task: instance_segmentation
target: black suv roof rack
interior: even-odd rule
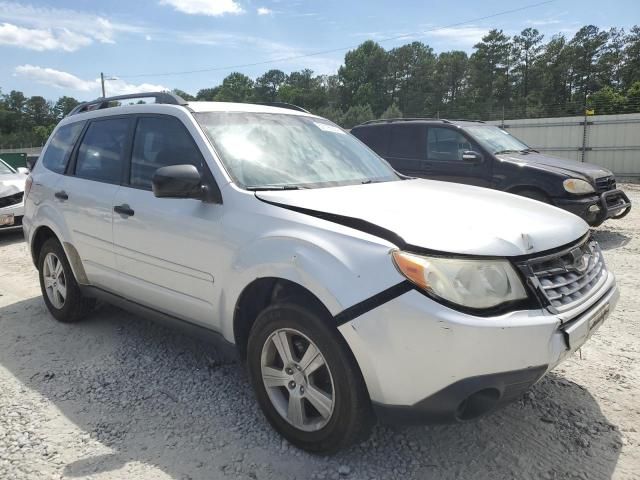
[[[156,104],[169,104],[186,106],[188,102],[179,96],[169,92],[148,92],[146,93],[140,93],[130,94],[108,97],[101,97],[92,101],[82,103],[75,107],[68,115],[69,116],[84,112],[102,109],[110,107],[110,103],[122,100],[146,98],[154,98]]]
[[[420,117],[410,117],[406,118],[395,118],[383,119],[371,120],[358,125],[367,125],[379,123],[390,123],[406,121],[434,121],[451,124],[454,122],[459,121],[471,122],[484,123],[484,122],[479,120],[459,119],[444,119],[440,118]]]
[[[260,105],[269,106],[288,109],[299,111],[306,113],[310,113],[309,111],[299,106],[292,104],[284,102],[260,102],[255,104]]]

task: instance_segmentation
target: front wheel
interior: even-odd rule
[[[335,328],[331,328],[321,314],[292,303],[284,303],[269,307],[260,314],[251,330],[247,352],[247,365],[250,377],[258,402],[271,425],[291,443],[306,450],[318,453],[328,453],[350,445],[367,434],[372,420],[370,401],[360,372],[346,344]]]

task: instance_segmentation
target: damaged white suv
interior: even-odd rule
[[[513,400],[587,340],[615,306],[619,291],[585,222],[568,212],[522,197],[478,187],[403,177],[350,134],[326,120],[299,109],[247,104],[187,102],[170,94],[154,92],[155,104],[118,106],[132,96],[103,99],[81,105],[56,127],[27,183],[24,229],[40,277],[44,301],[55,319],[73,323],[89,313],[97,298],[209,332],[216,332],[244,358],[259,405],[273,427],[296,446],[324,453],[346,446],[365,434],[375,419],[400,423],[466,421]]]

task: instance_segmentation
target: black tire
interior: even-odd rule
[[[327,322],[333,319],[323,318],[323,314],[288,301],[270,306],[260,313],[250,332],[247,351],[247,365],[249,377],[261,409],[272,426],[293,445],[310,452],[328,454],[349,446],[358,441],[367,437],[373,424],[373,417],[370,399],[360,371],[346,343],[337,330]],[[274,332],[281,328],[294,329],[308,337],[320,351],[333,378],[333,394],[334,404],[333,411],[326,425],[315,431],[306,431],[295,427],[282,416],[271,401],[262,378],[261,361],[263,347]]]
[[[38,260],[39,280],[44,301],[48,309],[55,319],[64,323],[74,323],[83,319],[86,315],[92,311],[95,305],[95,299],[83,296],[72,271],[64,251],[58,240],[54,238],[50,238],[43,245],[40,251]],[[49,253],[53,253],[60,261],[64,275],[64,279],[66,286],[66,296],[61,308],[56,307],[50,299],[45,287],[44,268],[44,263]]]
[[[551,204],[551,200],[544,192],[530,189],[525,189],[527,190],[522,190],[515,192],[517,195],[521,196],[547,204]]]

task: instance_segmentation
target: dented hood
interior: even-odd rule
[[[383,233],[387,231],[399,236],[402,242],[391,242],[451,253],[496,256],[516,256],[530,254],[562,246],[578,239],[588,231],[588,225],[577,216],[555,207],[522,197],[494,190],[459,184],[420,179],[371,184],[303,190],[265,191],[255,192],[259,199],[285,207],[291,207],[308,215],[331,214],[324,218],[388,239],[394,237]]]

